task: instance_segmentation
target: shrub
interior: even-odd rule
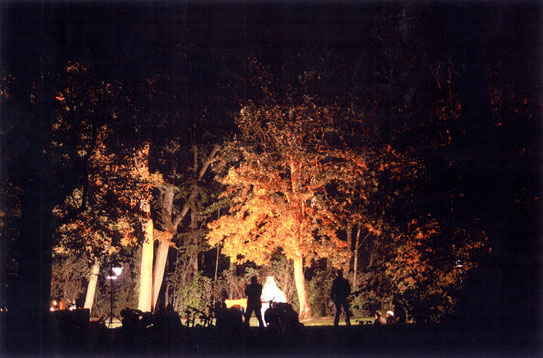
[[[334,275],[329,271],[318,269],[316,269],[314,275],[310,281],[309,280],[307,286],[309,299],[313,315],[318,317],[323,316],[330,316],[334,314],[334,308],[331,299],[330,292]]]

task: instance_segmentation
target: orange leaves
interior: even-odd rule
[[[393,255],[393,259],[386,264],[388,274],[400,292],[404,293],[409,290],[422,297],[434,295],[448,299],[452,304],[455,296],[454,292],[461,286],[465,273],[474,268],[481,258],[490,252],[485,233],[470,232],[465,229],[458,228],[452,231],[444,231],[439,223],[433,218],[429,216],[421,219],[412,219],[405,234],[395,239],[399,245]]]
[[[417,241],[425,239],[437,234],[441,231],[439,223],[433,218],[430,218],[421,225],[419,221],[415,219],[411,220],[409,224],[409,228],[412,233],[411,237]]]
[[[372,233],[377,236],[380,236],[382,233],[382,231],[376,228],[375,225],[369,223],[365,223],[364,225],[368,231]]]
[[[75,210],[83,205],[83,190],[86,190],[86,205],[83,211],[58,229],[60,237],[59,245],[64,246],[68,250],[78,252],[87,252],[90,256],[116,252],[128,247],[133,247],[139,244],[138,238],[142,230],[141,221],[146,214],[141,212],[140,203],[149,201],[151,191],[163,178],[159,175],[149,173],[148,164],[148,152],[144,149],[136,152],[136,157],[122,157],[109,152],[105,144],[108,130],[100,131],[95,149],[88,159],[88,183],[86,189],[78,188],[64,204],[64,208],[55,209],[59,214]],[[140,167],[133,167],[136,162]]]
[[[338,123],[356,115],[335,103],[323,106],[308,96],[301,96],[300,100],[278,104],[274,102],[257,103],[249,101],[242,108],[236,119],[240,135],[227,146],[230,163],[218,164],[223,174],[219,179],[226,188],[220,197],[232,200],[228,214],[209,224],[210,231],[208,238],[211,244],[223,243],[229,255],[246,259],[262,260],[272,251],[281,248],[289,258],[301,254],[306,258],[331,257],[340,261],[344,260],[349,250],[345,242],[339,239],[336,233],[341,225],[340,221],[363,217],[365,208],[381,188],[381,176],[392,172],[399,179],[411,172],[406,158],[398,153],[390,145],[379,148],[361,145],[355,150],[346,145],[345,133]],[[377,236],[382,235],[381,227],[368,219],[368,230]]]
[[[294,258],[302,251],[304,256],[328,255],[335,249],[325,249],[314,240],[312,232],[318,229],[335,237],[335,230],[326,231],[324,227],[333,226],[334,222],[325,216],[329,214],[325,211],[315,211],[312,207],[317,201],[311,187],[305,184],[311,182],[311,175],[316,175],[314,168],[295,165],[295,170],[291,170],[293,161],[300,163],[314,160],[298,156],[277,156],[271,162],[269,157],[251,152],[244,146],[244,160],[238,165],[229,169],[227,174],[221,180],[227,187],[223,195],[231,196],[232,204],[229,213],[208,225],[210,231],[207,237],[211,245],[223,243],[223,253],[242,261],[249,260],[259,263],[266,262],[276,250],[282,249],[287,257]],[[344,243],[339,244],[327,235],[326,244],[340,250],[344,249]]]

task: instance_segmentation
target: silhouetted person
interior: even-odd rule
[[[156,310],[154,314],[154,325],[160,329],[166,329],[167,327],[168,318],[168,314],[165,308],[165,306],[163,302],[159,302],[158,304],[158,308]]]
[[[347,298],[351,292],[351,288],[349,282],[343,276],[343,271],[338,269],[337,276],[333,282],[331,292],[331,297],[335,305],[335,313],[334,326],[338,326],[339,322],[339,318],[341,311],[342,306],[345,315],[345,319],[346,325],[350,326],[349,305]]]
[[[249,321],[253,310],[259,322],[259,327],[262,328],[265,326],[262,320],[261,311],[261,303],[262,285],[257,282],[257,277],[253,276],[251,279],[251,283],[247,286],[245,290],[245,294],[247,297],[247,306],[245,316],[245,326],[249,328]]]
[[[399,302],[398,302],[395,298],[393,302],[394,310],[394,314],[395,320],[394,318],[394,323],[398,324],[402,324],[406,323],[406,313],[405,311]]]
[[[386,320],[387,324],[391,324],[389,325],[395,324],[395,320],[394,313],[393,311],[387,311],[386,318]]]
[[[378,310],[376,313],[375,311],[375,318],[374,325],[386,325],[387,321],[386,320]]]

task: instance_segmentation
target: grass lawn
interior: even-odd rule
[[[306,326],[333,326],[334,317],[315,317],[300,321]],[[359,325],[362,320],[365,325],[368,321],[369,322],[373,323],[373,317],[351,317],[351,325]],[[107,320],[106,325],[108,328],[117,328],[122,326],[121,321],[114,317],[111,327],[109,327],[109,319]],[[250,320],[250,327],[258,327],[258,322],[257,318],[253,314]],[[339,325],[342,326],[346,325],[343,316],[340,318]],[[196,324],[200,324],[199,320],[196,320]],[[183,319],[183,325],[185,322]]]
[[[334,321],[334,317],[313,317],[308,319],[300,321],[305,326],[333,326]],[[356,325],[360,324],[361,319],[365,323],[369,321],[373,323],[373,318],[369,317],[351,317],[351,324]],[[258,321],[253,315],[250,320],[250,326],[258,326]],[[340,317],[339,326],[345,326],[345,321],[343,316]]]

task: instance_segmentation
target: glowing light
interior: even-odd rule
[[[227,299],[225,300],[225,304],[227,308],[236,307],[236,306],[244,309],[244,311],[247,307],[247,299],[245,298],[241,299]]]
[[[268,302],[272,300],[276,302],[282,302],[287,303],[286,295],[281,291],[277,285],[273,276],[268,276],[264,285],[261,298],[263,302]]]
[[[123,268],[122,266],[118,266],[116,267],[112,267],[110,273],[110,275],[106,276],[106,279],[112,280],[116,280],[121,275]]]
[[[112,269],[113,273],[117,276],[120,276],[122,272],[123,268],[124,267],[120,266],[118,267],[113,267]]]
[[[264,317],[264,312],[268,309],[270,305],[270,300],[279,303],[286,303],[287,301],[286,296],[283,291],[281,291],[277,285],[273,276],[267,276],[266,281],[264,285],[262,293],[261,300],[263,302],[261,310],[262,317]]]

